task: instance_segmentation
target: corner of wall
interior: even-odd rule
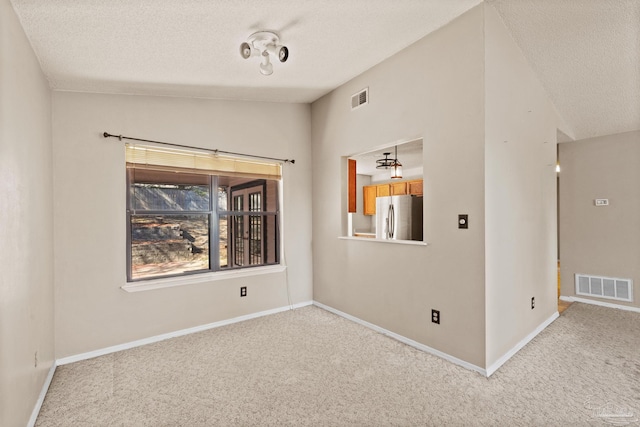
[[[46,78],[10,2],[2,0],[0,4],[0,27],[2,42],[0,46],[0,104],[9,108],[0,108],[0,217],[0,224],[6,224],[0,244],[0,322],[3,326],[0,336],[0,425],[15,426],[27,424],[33,414],[43,387],[54,364],[53,297],[53,253],[52,136],[51,92]]]
[[[485,285],[486,295],[486,366],[494,366],[511,353],[523,340],[557,311],[555,278],[556,274],[557,211],[556,206],[556,136],[558,120],[557,113],[544,88],[496,9],[491,4],[484,4],[485,86],[485,245],[486,267]]]

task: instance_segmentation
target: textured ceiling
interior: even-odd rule
[[[300,0],[11,0],[53,89],[63,90],[189,96],[268,101],[311,102],[433,31],[443,26],[482,0],[324,0],[318,1]],[[239,45],[257,30],[272,30],[279,33],[281,42],[290,49],[288,63],[274,62],[274,72],[270,77],[259,74],[259,58],[241,59]]]
[[[58,90],[159,95],[288,102],[310,102],[449,22],[483,0],[267,0],[11,0],[52,88]],[[640,129],[640,0],[487,0],[500,14],[566,123],[560,134],[565,141]],[[275,62],[272,76],[260,75],[258,58],[241,59],[238,45],[256,30],[273,30],[280,33],[282,43],[290,48],[290,58],[286,64]]]
[[[640,0],[486,0],[499,12],[517,44],[519,45],[568,127],[562,130],[567,136],[580,139],[635,130],[640,130]]]

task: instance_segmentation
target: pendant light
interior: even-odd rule
[[[384,152],[386,153],[383,153],[384,157],[383,159],[376,160],[376,168],[379,169],[387,169],[393,166],[393,164],[394,160],[387,157],[392,153],[388,152]]]
[[[390,166],[391,168],[391,179],[401,179],[402,177],[402,164],[398,161],[397,154],[397,146],[395,146],[395,157]]]

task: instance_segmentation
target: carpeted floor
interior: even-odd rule
[[[529,426],[640,425],[640,314],[575,303],[565,313],[488,379],[313,306],[218,328],[64,366],[58,367],[37,421],[36,426],[470,426]]]

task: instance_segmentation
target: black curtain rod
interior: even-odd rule
[[[120,135],[114,135],[104,131],[103,136],[106,138],[110,137],[117,138],[121,141],[124,139],[129,140],[136,141],[147,142],[169,146],[185,148],[208,151],[217,154],[219,153],[224,154],[237,155],[247,157],[262,159],[279,161],[281,162],[295,164],[295,159],[283,159],[271,157],[245,154],[215,149],[210,149],[204,148],[171,143],[137,138]]]

